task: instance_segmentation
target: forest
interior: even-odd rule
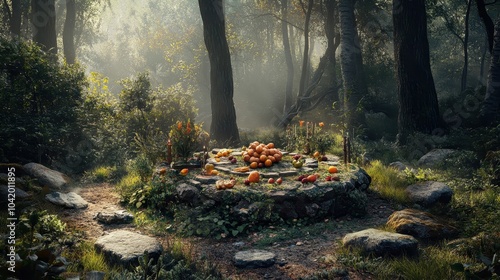
[[[196,1],[4,0],[0,5],[0,194],[3,261],[0,265],[1,279],[491,279],[500,279],[500,2],[493,0],[200,0]]]

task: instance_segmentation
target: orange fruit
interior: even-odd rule
[[[329,166],[328,170],[330,174],[331,173],[336,173],[338,172],[338,168],[334,166]]]
[[[265,166],[267,167],[271,167],[273,163],[271,159],[267,159],[265,162]]]
[[[274,148],[274,143],[268,143],[267,146],[267,148]]]
[[[189,170],[190,169],[185,168],[181,170],[180,173],[180,174],[184,176],[188,174]]]
[[[259,159],[260,159],[261,162],[266,162],[267,158],[267,156],[265,155],[261,155]]]
[[[256,162],[251,162],[250,167],[250,168],[254,169],[258,167],[258,163]]]
[[[220,173],[216,170],[212,170],[210,175],[215,176],[219,174]]]
[[[249,162],[251,157],[247,154],[247,155],[244,156],[243,159],[245,162]]]
[[[260,176],[259,172],[255,171],[251,171],[249,175],[247,179],[248,179],[249,182],[254,183],[259,182],[260,178]]]

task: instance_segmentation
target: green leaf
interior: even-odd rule
[[[233,236],[237,236],[239,233],[239,231],[237,230],[232,230],[232,232],[231,232]]]
[[[136,208],[140,208],[142,205],[142,201],[141,203],[140,201],[136,203]]]

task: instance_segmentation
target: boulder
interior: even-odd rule
[[[405,164],[399,161],[395,161],[397,162],[393,162],[389,164],[389,166],[400,171],[404,171],[407,167]]]
[[[432,181],[426,181],[424,182],[420,182],[416,184],[411,185],[406,188],[406,192],[411,200],[415,203],[422,206],[426,207],[430,207],[438,203],[446,204],[450,202],[452,197],[453,193],[452,189],[444,183]]]
[[[95,219],[99,222],[105,224],[124,224],[132,222],[133,218],[134,218],[133,214],[130,213],[125,210],[120,210],[110,213],[102,212],[98,212],[94,218]]]
[[[269,267],[275,264],[276,260],[276,255],[273,253],[265,250],[251,249],[253,250],[241,251],[237,252],[234,257],[234,263],[236,267],[243,268],[262,268]]]
[[[345,235],[343,239],[343,245],[347,247],[353,247],[361,249],[366,254],[373,254],[376,256],[398,256],[405,255],[412,256],[418,254],[418,242],[414,237],[397,233],[393,233],[381,230],[371,228],[365,230]]]
[[[65,193],[56,192],[52,192],[52,193],[45,195],[45,199],[52,203],[56,205],[62,206],[66,208],[75,209],[81,209],[86,208],[88,207],[88,203],[82,197],[77,194],[73,192]]]
[[[137,233],[125,230],[116,230],[98,238],[94,245],[97,250],[103,253],[108,260],[113,264],[127,266],[131,265],[136,267],[138,264],[138,258],[147,252],[150,258],[158,258],[163,250],[163,248],[159,241],[151,237]]]
[[[429,213],[413,209],[406,209],[394,212],[388,219],[387,225],[392,228],[398,233],[410,235],[416,238],[423,239],[429,239],[436,240],[450,237],[454,235],[458,232],[456,228],[443,221],[441,221],[436,217]]]
[[[29,163],[25,165],[24,164],[23,168],[29,175],[36,178],[41,185],[49,187],[50,189],[59,190],[67,186],[70,182],[70,178],[64,174],[58,171],[53,170],[42,165],[37,163]]]
[[[8,202],[9,196],[8,197],[9,191],[9,187],[6,185],[0,185],[0,203],[4,203]],[[20,200],[29,199],[31,196],[32,195],[18,188],[15,188],[14,186],[15,200]]]
[[[419,159],[417,164],[422,167],[426,167],[431,168],[436,167],[443,163],[444,160],[448,157],[457,152],[459,152],[457,150],[449,149],[434,149],[424,155]]]

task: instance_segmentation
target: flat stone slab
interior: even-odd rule
[[[420,182],[416,184],[408,186],[406,189],[406,192],[411,200],[415,203],[425,207],[429,207],[434,205],[438,203],[446,204],[450,202],[452,197],[453,193],[452,189],[444,183],[432,181],[426,181],[424,182]]]
[[[83,209],[88,207],[88,202],[83,199],[82,197],[77,194],[73,192],[65,193],[56,192],[52,192],[52,193],[45,195],[45,199],[52,203],[56,205],[62,206],[66,208],[75,209]]]
[[[125,266],[134,265],[138,265],[138,257],[142,256],[146,250],[150,258],[158,258],[163,250],[161,243],[157,240],[155,238],[129,231],[125,230],[117,230],[98,238],[94,245],[97,250],[103,253],[110,262],[114,264],[119,264]]]
[[[119,211],[109,212],[98,212],[94,218],[95,219],[99,222],[105,224],[126,224],[132,222],[134,218],[133,214],[130,213],[125,210],[117,210]]]
[[[273,253],[265,250],[251,249],[253,250],[241,251],[237,252],[234,257],[234,263],[236,267],[243,268],[262,268],[269,267],[275,264],[276,260],[276,255]]]
[[[413,236],[396,233],[393,233],[372,228],[345,235],[343,239],[343,245],[349,247],[356,247],[362,249],[363,252],[367,254],[373,254],[376,256],[395,256],[408,255],[410,256],[418,254],[418,242]]]
[[[31,176],[37,178],[39,183],[44,186],[48,186],[51,189],[60,190],[65,187],[70,183],[70,178],[64,174],[60,172],[53,170],[42,165],[37,163],[28,163],[23,166],[23,169]]]
[[[261,176],[264,178],[277,178],[281,175],[277,172],[268,172],[266,173],[261,173]]]
[[[215,184],[216,182],[217,181],[223,179],[219,176],[211,176],[197,175],[195,178],[196,181],[200,182],[200,184]]]
[[[407,234],[420,239],[431,239],[435,240],[450,237],[458,233],[458,230],[454,227],[443,221],[441,221],[436,217],[429,213],[413,209],[406,209],[394,212],[388,219],[387,225],[392,228],[397,232],[403,234]]]
[[[279,172],[279,176],[284,177],[293,176],[298,175],[298,171],[296,170],[289,170],[287,171],[281,171]]]

